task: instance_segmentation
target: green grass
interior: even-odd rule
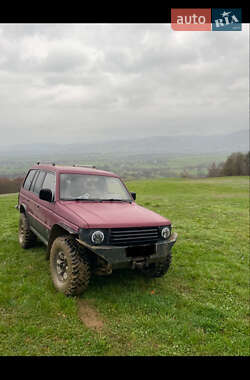
[[[136,272],[125,270],[114,271],[110,277],[94,277],[87,291],[79,297],[68,298],[54,290],[50,277],[48,261],[45,260],[45,247],[39,243],[34,249],[24,250],[19,247],[17,236],[18,214],[14,207],[17,202],[17,195],[4,196],[0,198],[0,355],[84,355],[88,356],[133,355],[205,355],[230,356],[249,355],[250,340],[249,335],[249,206],[248,177],[193,179],[169,179],[132,181],[128,183],[129,190],[137,192],[137,203],[157,212],[171,220],[179,236],[173,251],[172,265],[168,273],[162,278],[149,280]],[[103,328],[99,330],[90,329],[83,324],[78,315],[78,299],[88,300],[103,321]]]

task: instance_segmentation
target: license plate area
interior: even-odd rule
[[[142,246],[137,246],[127,247],[126,250],[126,256],[129,257],[146,257],[152,255],[156,253],[156,245],[140,245]]]

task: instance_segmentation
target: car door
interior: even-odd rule
[[[34,169],[33,169],[28,172],[28,173],[23,184],[18,197],[18,204],[21,205],[21,204],[25,206],[26,212],[27,217],[30,223],[30,216],[33,214],[32,203],[30,199],[30,190],[32,185],[34,181],[38,171]]]
[[[27,199],[28,209],[28,218],[30,226],[33,227],[34,223],[34,213],[35,207],[33,189],[34,191],[34,186],[37,178],[40,172],[40,170],[35,170],[35,174],[31,182],[28,190],[29,190]],[[26,181],[25,182],[26,184]]]
[[[44,228],[41,221],[40,203],[39,194],[43,182],[46,175],[46,172],[43,170],[39,170],[39,172],[32,184],[31,189],[30,203],[31,213],[31,222],[30,220],[31,225],[36,231],[37,232],[43,236],[44,234]]]
[[[40,229],[39,233],[41,233],[41,234],[46,241],[48,241],[50,231],[54,222],[55,217],[54,216],[54,211],[55,205],[54,201],[55,197],[56,181],[56,175],[54,172],[50,172],[48,171],[41,186],[40,190],[43,189],[50,189],[52,193],[52,202],[48,202],[44,200],[39,199],[39,207],[37,211],[39,217]]]

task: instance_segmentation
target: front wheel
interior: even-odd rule
[[[172,257],[171,252],[169,252],[164,261],[159,262],[150,264],[148,267],[145,267],[142,269],[142,273],[149,277],[160,277],[164,276],[169,269],[171,262]]]
[[[53,242],[50,253],[50,269],[53,283],[56,289],[68,296],[80,295],[88,286],[91,274],[89,260],[75,240],[67,236],[62,237],[59,237]]]

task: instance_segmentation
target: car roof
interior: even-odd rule
[[[37,169],[55,172],[61,173],[76,174],[88,174],[103,175],[108,176],[119,177],[119,176],[111,172],[106,171],[102,170],[99,170],[93,167],[75,166],[67,166],[52,164],[36,164],[31,167],[31,169]]]

